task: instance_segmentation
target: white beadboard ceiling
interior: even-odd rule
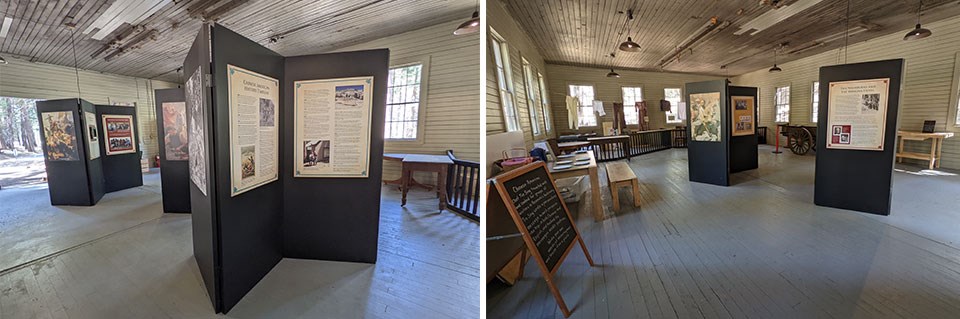
[[[475,0],[170,0],[0,0],[0,18],[12,17],[7,36],[0,38],[0,56],[11,56],[33,61],[74,67],[74,42],[77,65],[82,69],[124,75],[178,82],[180,75],[176,72],[204,19],[213,20],[283,55],[298,55],[320,53],[461,18],[466,21],[475,9]],[[144,12],[123,9],[130,6],[146,8]],[[103,15],[129,13],[118,19]],[[106,35],[99,30],[117,27]],[[120,36],[123,40],[109,45]],[[279,38],[275,43],[270,38]],[[122,54],[111,54],[120,50]]]
[[[843,47],[848,0],[579,0],[487,0],[501,1],[510,13],[532,39],[548,63],[564,65],[656,71],[660,70],[726,76],[733,76],[772,66],[774,49],[785,43],[777,62],[790,61]],[[896,31],[913,28],[920,0],[849,0],[849,40],[851,44],[864,41]],[[960,15],[960,0],[925,0],[922,22],[927,23]],[[641,52],[631,53],[617,50],[617,45],[629,36],[642,47]],[[703,32],[715,16],[718,28],[711,32]],[[626,24],[628,9],[633,9],[635,19]],[[769,2],[778,2],[778,6],[770,6]]]

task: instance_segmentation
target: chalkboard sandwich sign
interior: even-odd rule
[[[495,188],[489,198],[500,197],[521,234],[528,249],[543,273],[546,281],[565,317],[569,317],[570,313],[553,280],[553,276],[567,255],[573,248],[575,242],[579,243],[590,265],[595,265],[569,212],[557,189],[557,187],[543,162],[535,162],[513,170],[493,179]]]

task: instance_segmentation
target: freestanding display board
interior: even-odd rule
[[[189,151],[188,132],[184,92],[182,88],[155,89],[155,100],[159,146],[160,168],[163,211],[169,213],[190,213],[189,157]]]
[[[375,262],[377,252],[383,128],[389,55],[386,49],[286,58],[221,26],[204,24],[184,63],[184,72],[188,77],[184,86],[189,145],[188,160],[191,209],[193,216],[194,254],[216,312],[227,312],[284,257],[320,259],[342,261]],[[359,99],[372,99],[368,178],[295,178],[292,161],[304,158],[304,148],[292,140],[294,81],[342,78],[347,77],[372,77],[372,92],[335,88],[336,103],[344,102],[345,107],[356,107]]]
[[[41,143],[44,153],[48,187],[51,203],[53,205],[93,206],[104,196],[104,180],[101,166],[102,154],[99,143],[98,121],[94,115],[96,111],[93,105],[81,99],[37,101],[36,105],[39,124]]]
[[[758,139],[756,135],[756,121],[759,108],[758,88],[752,87],[728,86],[728,90],[730,97],[728,107],[731,111],[729,128],[730,132],[729,158],[730,166],[730,172],[734,173],[758,168]]]
[[[729,179],[730,167],[729,163],[730,135],[731,130],[729,126],[730,120],[729,98],[727,80],[721,80],[691,83],[686,83],[686,94],[685,98],[688,108],[687,126],[689,179],[691,181],[724,186],[729,186]]]
[[[818,122],[815,191],[815,201],[817,205],[858,211],[882,215],[890,215],[892,179],[895,160],[894,147],[896,140],[901,84],[904,65],[904,59],[879,61],[822,67],[820,71],[820,106]]]
[[[141,151],[138,144],[140,133],[137,126],[137,116],[135,107],[123,106],[95,105],[97,117],[100,122],[100,143],[105,192],[112,192],[144,185],[141,170]]]

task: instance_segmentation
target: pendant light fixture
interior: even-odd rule
[[[606,76],[610,78],[620,78],[620,74],[617,73],[611,68],[609,73]]]
[[[479,8],[479,0],[478,0],[476,9],[471,18],[465,22],[459,25],[457,29],[452,33],[455,35],[461,35],[470,34],[478,32],[480,27]]]
[[[921,13],[922,9],[922,1],[921,1],[918,9],[917,18],[917,23],[914,30],[909,31],[904,37],[903,40],[907,41],[912,40],[916,40],[925,38],[930,36],[933,33],[929,30],[921,27],[920,20]]]
[[[775,54],[774,59],[774,63],[773,67],[769,69],[770,74],[771,73],[775,73],[780,72],[783,70],[781,68],[777,66],[777,49],[779,48],[775,48],[774,51]]]
[[[628,39],[620,44],[619,47],[620,50],[628,52],[639,52],[641,48],[640,49],[640,45],[632,40],[632,37],[628,36]],[[627,11],[627,18],[628,16],[627,25],[634,19],[632,8]],[[628,28],[627,30],[629,35],[630,28]]]

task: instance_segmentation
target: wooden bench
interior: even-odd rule
[[[623,162],[612,162],[606,164],[606,168],[608,180],[608,185],[611,192],[614,207],[614,211],[620,212],[619,196],[618,191],[620,187],[631,187],[634,199],[634,207],[640,207],[640,199],[638,179],[627,163]]]

